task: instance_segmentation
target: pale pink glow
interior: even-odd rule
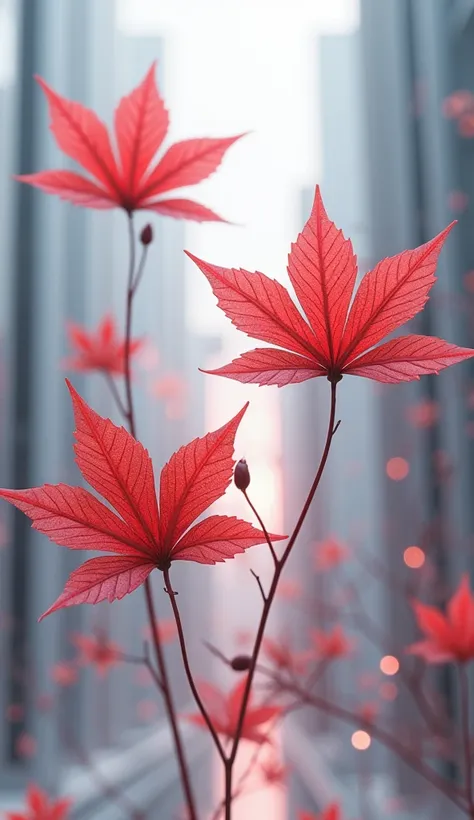
[[[246,782],[248,794],[244,794],[235,802],[232,815],[235,820],[271,820],[287,820],[287,798],[285,786],[264,784],[258,770],[260,763],[275,758],[275,754],[279,754],[281,739],[279,730],[273,729],[272,734],[273,745],[267,744],[262,748],[259,754],[256,769]],[[243,741],[240,746],[238,758],[234,771],[234,783],[238,782],[240,777],[245,771],[255,753],[255,744]],[[215,802],[222,798],[222,768],[216,760],[215,777]]]

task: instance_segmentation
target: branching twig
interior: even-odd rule
[[[159,671],[159,676],[152,674],[162,694],[173,738],[181,780],[188,810],[190,820],[198,820],[194,796],[192,789],[188,765],[179,729],[176,711],[173,700],[163,651],[157,627],[151,584],[148,577],[144,585],[146,603],[155,653]],[[135,236],[132,213],[128,215],[129,238],[129,264],[126,307],[124,356],[124,368],[126,397],[125,416],[128,422],[131,435],[136,439],[136,430],[131,379],[131,363],[130,359],[131,343],[133,298],[142,275],[146,258],[146,247],[144,249],[137,274],[135,276]],[[149,669],[153,669],[150,663]]]
[[[245,688],[235,735],[230,753],[225,766],[225,820],[231,820],[232,786],[232,775],[241,737],[251,689],[266,626],[281,575],[305,520],[325,468],[335,430],[334,424],[336,407],[336,382],[331,382],[331,400],[330,415],[326,440],[319,466],[314,480],[300,515],[281,558],[277,563],[270,589],[264,604],[257,632]]]
[[[169,597],[173,612],[178,632],[178,637],[184,666],[189,685],[196,703],[205,721],[218,752],[223,762],[227,761],[224,749],[218,736],[211,719],[198,692],[191,669],[188,656],[183,628],[178,605],[176,601],[176,594],[172,588],[169,572],[169,570],[164,570],[165,587]]]
[[[262,583],[260,577],[256,574],[254,570],[250,569],[250,572],[255,579],[259,588],[264,604],[267,602],[267,597],[264,591]]]

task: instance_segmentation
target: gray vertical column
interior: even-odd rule
[[[52,200],[45,203],[43,195],[26,186],[17,185],[15,193],[14,243],[12,257],[13,284],[12,303],[12,395],[9,428],[11,435],[11,466],[8,485],[22,488],[58,477],[61,427],[56,377],[59,305],[61,296],[62,224],[58,204]],[[54,658],[58,624],[53,618],[40,627],[36,624],[37,617],[55,597],[59,552],[47,545],[45,539],[30,531],[28,519],[13,512],[10,566],[11,612],[14,626],[11,635],[9,700],[26,706],[24,721],[12,726],[6,751],[13,765],[19,764],[18,741],[23,732],[31,733],[37,745],[37,752],[27,768],[33,769],[37,778],[54,788],[57,744],[55,720],[41,715],[34,707],[37,696],[51,690],[50,668]],[[24,2],[19,9],[19,67],[17,133],[18,150],[15,171],[25,174],[59,160],[48,135],[45,106],[33,77],[35,72],[54,80],[54,73],[62,74],[64,58],[61,3],[49,0],[41,5]]]
[[[14,131],[17,117],[17,107],[15,103],[15,94],[18,81],[18,67],[14,61],[17,32],[15,27],[21,22],[10,0],[4,0],[0,4],[0,12],[2,24],[2,46],[10,54],[12,62],[0,79],[0,115],[2,126],[0,133],[0,340],[0,485],[7,486],[10,480],[10,470],[15,453],[10,434],[10,423],[15,399],[11,387],[13,337],[12,333],[15,278],[12,274],[14,260],[18,252],[16,231],[18,204],[16,200],[17,184],[10,177],[12,168],[19,159]],[[0,711],[4,716],[11,699],[12,682],[10,672],[10,659],[13,641],[7,624],[11,600],[10,582],[13,554],[11,547],[10,526],[13,522],[7,504],[1,504],[0,523],[4,547],[0,551],[0,599],[1,603],[0,656],[0,667],[3,671],[0,677]],[[11,733],[8,721],[0,722],[0,762],[10,761]],[[1,764],[0,769],[5,774],[5,766]]]
[[[447,91],[447,49],[450,33],[447,3],[404,0],[381,4],[373,0],[362,0],[362,28],[364,55],[371,218],[374,258],[380,258],[420,244],[433,236],[449,222],[448,195],[453,188],[452,161],[446,126],[441,117],[441,102]],[[469,487],[460,441],[464,426],[460,420],[463,372],[459,366],[438,377],[423,378],[419,384],[382,389],[380,407],[384,461],[392,455],[410,456],[410,478],[397,485],[388,485],[385,500],[385,540],[387,559],[396,569],[393,555],[399,560],[401,548],[422,535],[422,525],[434,524],[431,551],[443,581],[450,572],[450,533],[465,534],[467,525],[461,492],[452,504],[446,484],[440,486],[434,461],[438,450],[448,450],[456,457],[457,482]],[[457,269],[455,239],[451,236],[438,266],[441,281],[423,314],[412,323],[411,331],[434,334],[462,343],[450,309],[440,298],[441,291],[453,295],[452,271]],[[438,401],[443,421],[424,433],[402,431],[408,405],[421,398]],[[402,645],[411,639],[411,613],[393,595],[389,601],[391,631]],[[401,697],[397,702],[396,714],[406,725],[412,719],[408,702]],[[450,695],[449,675],[442,673],[439,682],[446,695]],[[418,786],[404,778],[404,788],[408,790]]]
[[[374,261],[420,244],[419,221],[419,204],[416,186],[417,166],[412,124],[413,82],[409,50],[409,1],[389,0],[383,6],[373,0],[362,0],[362,32],[364,61],[365,109],[367,120],[367,139],[370,230]],[[410,497],[415,498],[423,511],[427,509],[428,496],[424,491],[423,479],[415,481],[414,466],[425,459],[413,439],[408,444],[402,434],[405,407],[420,395],[417,386],[408,385],[395,388],[382,388],[379,401],[380,459],[378,469],[382,478],[386,460],[393,456],[410,456],[411,473],[409,478],[397,485],[385,479],[382,492],[382,534],[386,562],[397,570],[400,553],[404,545],[416,542],[411,521]],[[400,607],[396,595],[388,595],[386,606],[387,632],[396,635],[401,645],[409,634],[411,617],[407,607]],[[414,718],[406,698],[402,697],[397,700],[392,712],[403,725]],[[406,770],[395,761],[392,770],[399,776],[403,791],[417,789],[418,783],[407,777]]]
[[[452,90],[454,75],[453,55],[458,41],[449,35],[454,34],[450,26],[451,3],[429,0],[423,4],[412,3],[416,75],[422,89],[423,101],[419,119],[420,157],[420,179],[423,196],[424,227],[427,236],[432,236],[452,221],[453,213],[449,206],[450,193],[456,189],[456,151],[461,154],[460,145],[455,140],[452,125],[442,117],[443,101]],[[474,517],[471,496],[473,473],[472,446],[466,446],[466,405],[469,381],[474,370],[469,362],[447,371],[436,383],[436,393],[443,409],[439,445],[449,452],[456,466],[445,503],[448,530],[461,545],[473,531]],[[455,227],[438,266],[440,300],[435,297],[427,312],[431,333],[459,344],[471,344],[472,340],[468,339],[467,321],[460,307],[463,297],[462,247],[467,233],[472,234],[472,208],[460,217],[461,223]],[[454,565],[457,557],[445,555],[444,563]],[[474,41],[472,32],[466,32],[471,49]],[[463,179],[462,190],[472,194],[472,183],[465,188]],[[463,565],[462,559],[458,562],[457,573]],[[444,549],[452,553],[447,543]]]
[[[363,96],[361,35],[359,31],[345,35],[323,36],[320,41],[319,59],[321,84],[322,193],[328,215],[351,241],[358,260],[358,281],[373,264],[368,209],[367,157],[365,150],[366,135]],[[360,550],[370,553],[381,551],[380,488],[381,455],[377,389],[372,381],[346,376],[338,386],[338,404],[337,417],[342,422],[333,442],[326,472],[326,517],[324,537],[333,536],[347,543],[353,555]],[[369,666],[377,665],[377,654],[369,643],[359,639],[357,655],[350,663],[350,678],[338,672],[337,665],[325,675],[328,691],[344,699],[354,700],[353,680]],[[364,604],[371,613],[384,608],[381,591],[374,583],[368,589],[365,571],[353,559],[348,568],[351,580],[364,592]],[[349,744],[350,730],[333,721],[330,727],[344,737],[349,763],[355,759]],[[329,579],[325,579],[322,595],[330,602],[333,591]],[[345,568],[340,568],[337,583],[345,579]]]
[[[68,207],[68,247],[69,259],[63,321],[69,318],[82,324],[90,331],[94,331],[100,319],[107,313],[114,312],[112,303],[115,275],[113,253],[114,212]],[[69,31],[68,40],[75,45],[69,53],[68,76],[68,95],[94,110],[111,130],[115,97],[116,43],[115,13],[116,8],[115,0],[74,0],[70,5]],[[89,755],[95,748],[107,746],[112,740],[112,731],[115,721],[110,695],[110,679],[99,680],[94,668],[83,668],[80,677],[80,685],[75,687],[70,696],[77,705],[77,715],[70,730],[76,738],[77,753]],[[103,377],[99,374],[69,373],[73,384],[96,411],[106,416],[113,415],[113,404]],[[110,605],[106,603],[95,606],[83,606],[72,609],[64,633],[67,642],[72,628],[90,636],[98,626],[105,628],[114,615]],[[65,412],[67,426],[65,440],[65,462],[70,468],[70,480],[74,485],[81,482],[80,474],[73,460],[72,448],[74,423],[67,390]],[[64,571],[68,572],[92,555],[67,553],[64,559]]]

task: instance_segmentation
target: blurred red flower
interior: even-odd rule
[[[64,798],[55,801],[50,800],[49,796],[44,792],[35,784],[30,784],[27,789],[26,798],[27,805],[25,811],[20,813],[16,812],[6,814],[6,820],[65,820],[68,816],[72,800]]]
[[[227,738],[233,739],[236,731],[243,696],[247,678],[245,677],[228,693],[224,693],[212,684],[203,681],[199,688],[216,731]],[[278,716],[281,711],[280,707],[267,705],[252,706],[252,696],[250,696],[243,725],[241,738],[260,744],[270,741],[262,726]],[[200,727],[207,729],[207,725],[201,713],[195,713],[185,716],[187,720]]]
[[[342,815],[340,807],[338,803],[331,803],[320,813],[316,815],[303,811],[299,813],[299,820],[342,820]]]
[[[156,621],[156,629],[157,629],[160,641],[163,644],[169,643],[175,640],[177,636],[177,627],[174,619],[161,619]],[[151,640],[153,636],[150,625],[145,625],[143,629],[143,635],[146,640]]]
[[[422,400],[409,406],[406,411],[408,420],[413,427],[418,428],[428,428],[433,426],[437,421],[439,417],[439,406],[437,402],[430,400]]]
[[[125,339],[118,334],[114,316],[106,315],[101,321],[95,331],[89,331],[77,324],[69,322],[67,327],[70,343],[76,354],[65,361],[64,365],[68,369],[79,371],[102,371],[111,375],[123,375],[125,371]],[[143,344],[143,339],[132,339],[130,345],[130,356],[136,354]]]
[[[34,757],[36,753],[37,749],[37,742],[35,738],[31,735],[26,732],[22,732],[19,736],[16,741],[15,745],[15,749],[18,755],[23,758],[28,759]]]
[[[349,655],[353,648],[353,642],[349,640],[346,636],[342,626],[338,624],[331,629],[326,631],[322,630],[313,630],[311,636],[316,654],[318,658],[327,660],[340,658]]]
[[[262,761],[260,765],[260,771],[263,778],[267,785],[284,785],[288,772],[288,768],[275,758],[272,758],[267,761]]]
[[[348,548],[344,544],[333,537],[329,537],[323,541],[315,544],[315,566],[317,570],[324,571],[330,570],[339,566],[349,558],[350,553]]]
[[[464,575],[457,590],[448,603],[445,614],[437,608],[427,605],[415,600],[413,604],[414,613],[420,630],[426,635],[425,640],[415,643],[407,648],[407,652],[420,656],[429,663],[443,663],[452,661],[467,662],[474,658],[474,598],[471,592],[468,575]]]
[[[116,665],[122,661],[122,649],[117,643],[110,641],[104,633],[99,631],[94,635],[86,635],[75,633],[71,636],[71,641],[79,651],[79,655],[78,662],[82,665],[94,665],[98,676],[105,677],[111,667]]]
[[[295,652],[293,651],[287,638],[281,638],[278,641],[268,637],[265,637],[262,643],[262,654],[280,671],[285,670],[292,673],[300,674],[304,672],[308,662],[309,652]]]
[[[185,380],[179,373],[167,373],[154,380],[151,387],[151,392],[155,397],[164,402],[167,417],[174,420],[181,418],[185,415],[186,409],[186,400],[188,388]]]
[[[278,585],[277,596],[289,600],[294,600],[300,598],[304,592],[301,584],[298,580],[289,578],[287,579],[284,578]]]
[[[448,118],[456,119],[462,115],[470,111],[474,108],[474,96],[469,90],[456,90],[444,99],[442,107],[444,116]]]
[[[58,686],[65,687],[73,685],[78,680],[78,670],[74,664],[69,662],[59,662],[54,664],[51,670],[51,676],[53,680]]]

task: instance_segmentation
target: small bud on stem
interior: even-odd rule
[[[153,230],[151,224],[148,223],[142,230],[140,234],[140,240],[143,246],[147,246],[151,244],[153,240]]]
[[[235,466],[234,475],[234,481],[237,488],[243,492],[246,491],[250,483],[250,475],[247,463],[245,459],[241,459]]]
[[[244,655],[239,655],[234,657],[230,663],[231,667],[235,671],[246,671],[250,668],[251,660],[250,656]]]

